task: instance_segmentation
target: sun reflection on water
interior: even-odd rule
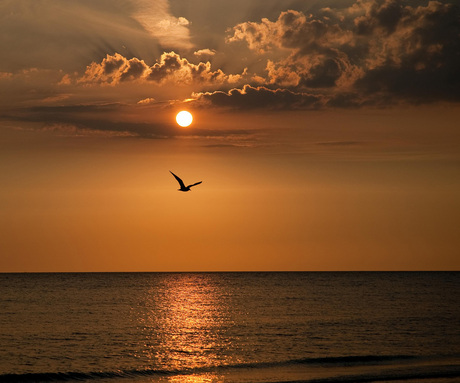
[[[208,371],[195,375],[192,370],[230,363],[227,353],[223,351],[231,347],[231,342],[226,333],[231,323],[225,292],[221,289],[215,279],[202,274],[179,274],[164,279],[152,286],[141,305],[137,318],[143,333],[143,344],[139,344],[139,350],[136,357],[144,360],[147,368],[151,368],[171,371],[184,372],[185,375],[167,377],[167,382],[206,382],[216,381],[216,376]]]
[[[178,376],[168,377],[163,380],[160,380],[159,383],[163,382],[174,383],[212,383],[221,381],[217,375],[216,374],[208,373],[204,373],[206,374],[194,375],[182,375]]]

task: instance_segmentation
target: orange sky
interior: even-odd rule
[[[82,2],[63,7],[57,3],[47,10],[27,6],[20,0],[0,5],[0,32],[8,37],[0,45],[19,41],[0,64],[0,272],[91,271],[396,270],[458,270],[460,194],[459,82],[455,38],[460,30],[459,11],[448,3],[363,1],[336,2],[294,1],[269,7],[258,1],[222,3],[221,12],[202,0],[193,9],[183,1],[129,1],[128,9],[120,2]],[[174,115],[184,108],[195,114],[191,127],[178,128]],[[181,193],[170,170],[182,177],[187,184],[204,181],[187,193]],[[214,13],[219,20],[208,21]]]

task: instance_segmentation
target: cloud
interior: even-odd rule
[[[207,49],[202,49],[194,52],[194,55],[198,57],[207,56],[213,56],[217,53],[215,52],[217,51],[209,49],[205,48]]]
[[[7,114],[0,114],[0,121],[7,121],[14,126],[25,126],[29,129],[55,134],[60,136],[93,137],[105,137],[109,138],[132,137],[147,139],[161,139],[177,137],[198,137],[211,140],[222,139],[226,138],[240,142],[252,140],[253,131],[245,129],[213,130],[196,128],[190,129],[184,129],[177,126],[172,117],[176,108],[168,103],[146,103],[131,105],[118,103],[98,104],[79,104],[63,106],[38,106],[26,108],[20,108],[9,110]],[[138,117],[133,119],[132,115]]]
[[[136,103],[140,105],[146,105],[153,104],[157,101],[153,98],[147,98],[145,99],[140,100]]]
[[[232,29],[227,39],[227,43],[244,42],[253,51],[268,57],[264,76],[258,75],[259,80],[264,77],[266,86],[273,88],[286,88],[296,92],[321,94],[329,100],[328,105],[345,106],[374,103],[384,104],[395,100],[419,103],[439,100],[460,101],[460,54],[460,10],[455,4],[430,1],[425,5],[413,6],[411,2],[400,0],[358,0],[351,7],[343,9],[323,8],[315,15],[308,15],[296,10],[283,11],[274,22],[264,18],[259,22],[246,22],[238,24]],[[353,102],[346,102],[344,95],[352,98]]]
[[[29,127],[31,123],[35,130],[54,133],[54,134],[64,136],[94,136],[117,137],[137,137],[154,138],[172,135],[167,126],[161,124],[149,123],[141,123],[125,121],[120,121],[120,115],[128,106],[114,103],[116,104],[85,104],[61,106],[38,106],[27,108],[23,108],[10,110],[8,115],[2,115],[0,118],[4,120],[26,123]]]
[[[379,37],[369,41],[369,54],[366,61],[367,66],[364,74],[357,82],[357,88],[369,93],[382,92],[410,99],[419,102],[441,100],[460,101],[460,77],[458,69],[460,65],[460,12],[458,7],[452,4],[445,4],[435,1],[430,1],[427,6],[414,8],[408,6],[402,7],[399,1],[387,1],[378,9],[371,8],[367,15],[357,20],[357,26],[361,33]]]
[[[333,47],[341,44],[350,38],[338,24],[332,23],[323,18],[317,18],[312,15],[307,16],[303,13],[295,10],[289,10],[281,13],[274,23],[264,17],[260,23],[252,22],[247,22],[236,25],[233,29],[233,35],[227,39],[228,42],[241,41],[246,41],[250,49],[256,50],[260,52],[266,52],[276,47],[280,48],[297,49],[304,51],[326,52],[330,51]]]
[[[282,13],[274,23],[264,18],[260,23],[243,23],[234,27],[232,35],[227,42],[246,41],[249,48],[261,52],[269,52],[276,49],[285,51],[287,56],[276,61],[268,60],[266,68],[268,75],[268,84],[283,86],[314,88],[328,88],[340,85],[345,86],[360,74],[360,68],[352,63],[346,53],[339,48],[349,43],[352,38],[352,33],[344,29],[339,25],[326,18],[317,18],[311,15],[307,16],[299,11],[290,10]]]
[[[193,48],[190,37],[190,32],[188,28],[190,21],[183,17],[176,17],[171,14],[168,0],[157,0],[153,1],[145,0],[135,0],[136,10],[132,16],[153,36],[158,39],[161,46],[167,49],[189,49]]]
[[[4,90],[0,96],[0,110],[3,109],[7,110],[19,103],[23,105],[28,105],[46,102],[51,103],[60,101],[69,98],[69,94],[67,91],[63,93],[57,89],[56,85],[62,81],[64,76],[63,72],[45,69],[29,68],[30,69],[17,70],[13,72],[0,72],[0,88]]]
[[[100,84],[115,85],[122,82],[133,81],[144,82],[154,82],[158,84],[169,82],[182,86],[187,85],[193,85],[214,84],[219,85],[230,84],[234,84],[240,81],[245,74],[227,75],[221,69],[212,70],[210,61],[194,64],[174,52],[162,53],[160,60],[150,67],[142,60],[135,58],[128,59],[120,54],[108,55],[99,63],[93,62],[87,68],[83,76],[78,79],[78,83],[91,84]]]
[[[279,110],[296,109],[316,109],[322,106],[322,97],[311,94],[294,92],[286,89],[280,89],[272,90],[265,87],[253,87],[249,85],[245,85],[242,89],[232,89],[226,93],[221,91],[197,93],[193,95],[195,99],[195,103],[205,105],[210,104],[214,106],[231,108],[236,109],[254,109],[263,108]]]
[[[9,72],[0,72],[0,80],[11,79],[13,78],[13,73]]]
[[[147,17],[152,13],[161,20],[166,19],[174,19],[170,14],[167,0],[161,0],[150,2],[135,0],[84,0],[65,2],[58,0],[35,1],[25,0],[5,0],[0,2],[0,51],[9,53],[2,56],[1,69],[9,72],[32,68],[62,70],[69,72],[80,70],[82,66],[93,60],[98,60],[106,54],[123,50],[126,54],[150,58],[159,53],[159,45],[175,48],[181,46],[192,46],[189,39],[187,26],[181,25],[177,28],[171,28],[165,32],[159,29],[162,33],[154,33],[141,23],[136,17]],[[172,35],[174,41],[169,43]]]
[[[75,137],[105,137],[109,138],[118,137],[133,137],[138,136],[134,133],[129,131],[129,129],[123,130],[106,129],[102,128],[100,129],[91,126],[87,127],[81,124],[63,123],[46,123],[43,127],[39,129],[39,131],[50,132],[58,136],[66,137],[70,136]]]
[[[84,75],[77,81],[81,83],[104,83],[113,85],[123,81],[135,80],[144,77],[144,73],[149,69],[148,65],[142,60],[136,59],[138,58],[127,59],[119,53],[115,53],[114,55],[108,55],[103,59],[101,63],[91,63],[87,68]]]
[[[101,0],[97,2],[84,0],[63,5],[58,0],[47,0],[32,8],[27,0],[7,0],[0,4],[0,49],[9,53],[3,58],[0,70],[0,82],[10,90],[1,100],[5,109],[20,102],[25,105],[88,103],[113,100],[133,103],[153,97],[157,100],[186,99],[193,90],[201,104],[280,109],[288,109],[287,100],[293,100],[292,109],[325,107],[355,108],[363,106],[445,101],[460,102],[460,9],[453,1],[359,0],[347,7],[307,7],[300,1],[288,2],[292,6],[304,7],[275,13],[272,8],[264,14],[272,16],[260,20],[238,23],[227,32],[227,38],[217,35],[214,29],[206,39],[193,36],[203,46],[218,47],[218,53],[211,49],[196,49],[191,42],[190,31],[197,12],[173,16],[167,0]]]

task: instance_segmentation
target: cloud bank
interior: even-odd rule
[[[274,90],[263,87],[253,87],[249,85],[245,85],[242,89],[232,89],[227,92],[220,91],[199,93],[193,95],[198,102],[206,104],[211,104],[216,106],[231,107],[237,109],[251,109],[264,108],[268,106],[272,109],[282,110],[293,109],[315,109],[321,106],[322,102],[321,96],[305,93],[296,92],[285,89],[278,89]]]
[[[63,106],[41,106],[29,107],[11,110],[5,115],[0,114],[0,119],[8,120],[11,126],[17,126],[16,122],[27,123],[28,128],[15,128],[19,130],[31,129],[55,134],[61,136],[86,137],[110,137],[115,138],[132,137],[148,139],[161,139],[179,137],[200,137],[208,139],[216,139],[222,137],[226,137],[233,140],[244,141],[251,138],[252,131],[245,129],[207,129],[196,127],[192,129],[184,129],[176,125],[171,117],[177,110],[167,103],[156,103],[152,100],[147,99],[135,105],[115,103],[103,104],[86,104]],[[148,117],[159,115],[168,115],[167,121]],[[129,118],[134,115],[142,118]]]
[[[6,105],[18,103],[56,105],[76,103],[149,103],[194,98],[193,106],[209,107],[286,109],[355,108],[366,106],[385,106],[405,103],[460,102],[460,9],[452,1],[356,0],[351,6],[339,8],[330,7],[306,9],[288,9],[269,19],[246,21],[230,26],[225,35],[219,34],[221,44],[212,44],[218,32],[209,39],[210,46],[194,46],[190,33],[193,19],[171,14],[169,1],[132,0],[128,2],[103,0],[96,5],[88,0],[73,4],[68,9],[55,0],[39,3],[44,6],[25,7],[27,0],[10,1],[1,4],[0,29],[5,37],[0,44],[8,54],[0,65],[0,85],[12,90],[2,102]],[[89,55],[93,55],[82,64],[69,66],[64,63]],[[75,14],[76,21],[72,24],[69,19]],[[55,36],[47,40],[44,35]],[[5,46],[10,41],[11,50]],[[302,2],[289,4],[300,6]],[[135,47],[138,42],[143,48]]]
[[[143,82],[153,82],[159,84],[167,82],[172,82],[181,85],[214,84],[230,84],[238,82],[242,79],[242,75],[227,75],[221,69],[212,70],[210,61],[194,64],[174,52],[162,53],[160,60],[152,66],[147,65],[144,61],[136,58],[128,59],[120,54],[108,55],[99,63],[94,62],[88,66],[83,76],[77,80],[79,83],[88,84],[100,84],[115,85],[122,82],[134,81]]]

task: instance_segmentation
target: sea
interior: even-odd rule
[[[210,273],[23,273],[0,274],[0,382],[172,382],[176,383],[219,382],[243,383],[282,382],[422,382],[431,383],[460,382],[460,272],[217,272]]]

